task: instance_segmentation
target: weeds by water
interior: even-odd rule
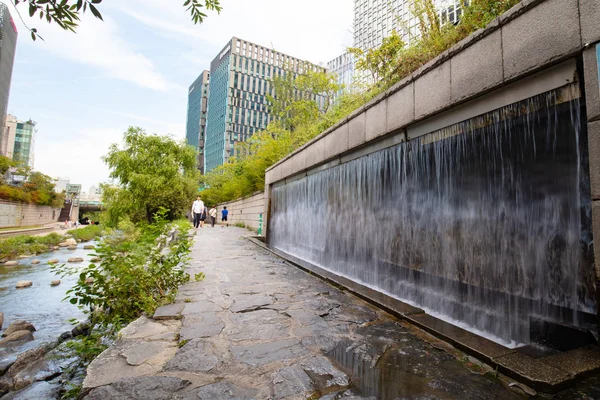
[[[71,235],[74,239],[84,241],[89,241],[94,239],[103,235],[103,227],[96,225],[89,225],[82,228],[74,229],[68,231],[67,233]]]
[[[19,235],[0,240],[0,260],[11,260],[23,255],[34,255],[50,251],[59,243],[65,239],[62,236],[56,233],[50,233],[49,235],[43,236],[39,236]]]

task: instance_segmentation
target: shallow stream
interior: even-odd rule
[[[7,350],[19,353],[23,351],[57,339],[60,334],[73,328],[69,320],[73,318],[82,320],[84,315],[76,306],[67,301],[61,301],[65,298],[67,290],[71,288],[77,280],[77,276],[60,277],[51,270],[52,267],[47,260],[58,259],[60,264],[66,264],[69,257],[82,257],[84,262],[69,265],[76,265],[82,268],[88,264],[94,250],[83,250],[84,243],[79,243],[76,250],[69,250],[65,248],[31,257],[19,259],[19,266],[11,267],[0,266],[0,311],[4,313],[4,323],[1,329],[5,330],[15,320],[25,320],[33,324],[36,329],[34,333],[35,340],[24,345]],[[22,280],[32,281],[33,286],[21,289],[16,289],[16,283]],[[50,286],[51,280],[60,279],[62,284],[54,287]],[[36,265],[30,263],[36,258],[42,262]]]

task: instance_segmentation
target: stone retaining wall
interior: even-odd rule
[[[3,201],[0,200],[0,228],[18,227],[44,225],[50,223],[57,222],[60,213],[60,209],[54,209],[49,206],[40,206],[31,204],[15,202]]]
[[[264,213],[265,205],[265,199],[264,192],[258,192],[250,196],[222,204],[217,207],[218,211],[218,220],[220,223],[221,217],[221,211],[225,205],[229,211],[228,218],[229,225],[234,225],[237,223],[242,223],[247,227],[257,230],[259,226],[260,215]]]

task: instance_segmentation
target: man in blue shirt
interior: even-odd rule
[[[228,221],[228,211],[226,206],[224,206],[222,212],[222,222],[225,223],[225,226],[228,226],[227,219]]]

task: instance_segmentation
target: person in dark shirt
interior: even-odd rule
[[[228,226],[228,211],[226,206],[224,206],[222,212],[222,222],[226,225],[224,226]]]

